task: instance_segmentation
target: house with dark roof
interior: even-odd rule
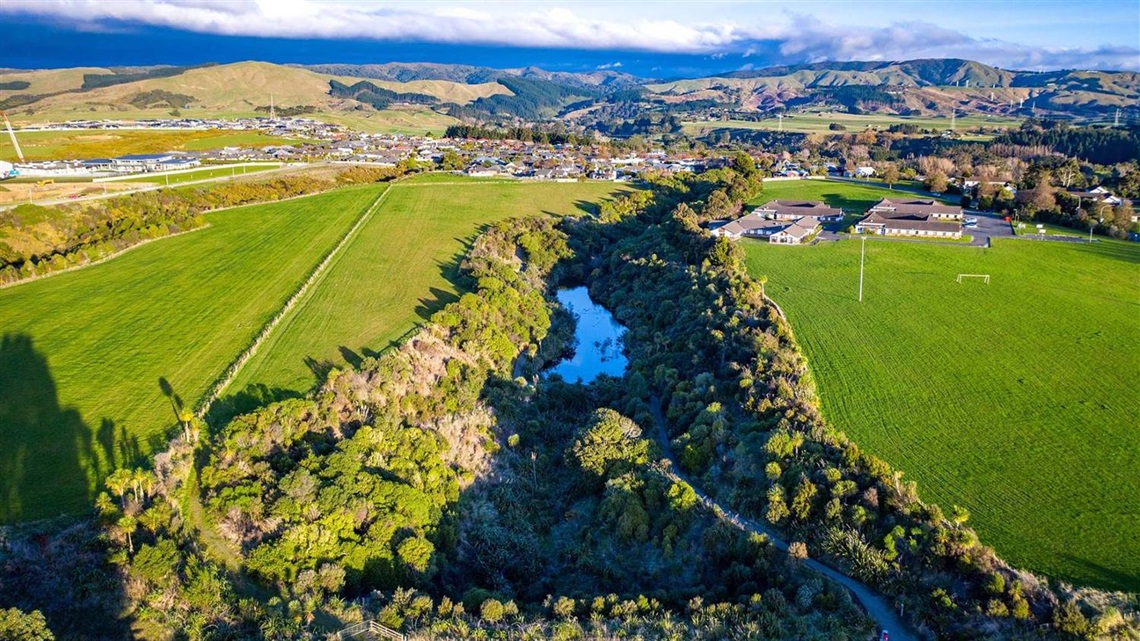
[[[1097,202],[1101,202],[1110,206],[1116,206],[1122,203],[1123,199],[1114,195],[1107,189],[1102,186],[1099,186],[1086,191],[1070,190],[1067,192],[1070,196],[1078,198],[1082,201]]]
[[[842,220],[844,214],[842,208],[834,208],[817,201],[788,201],[772,200],[754,209],[753,212],[767,218],[777,220],[797,220],[806,216],[817,218],[821,222],[838,222]]]
[[[820,229],[820,222],[818,218],[807,216],[794,220],[778,220],[765,217],[757,213],[753,212],[727,224],[711,229],[710,233],[714,236],[734,239],[744,237],[767,238],[770,243],[781,244],[800,244]]]
[[[933,200],[918,199],[914,200],[894,201],[883,199],[870,208],[867,213],[855,226],[855,232],[882,235],[919,236],[956,239],[961,237],[961,223],[963,216],[961,207],[945,205]]]

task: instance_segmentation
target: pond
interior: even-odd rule
[[[547,371],[558,375],[568,382],[589,383],[602,374],[618,377],[623,376],[628,362],[622,351],[622,337],[626,331],[605,308],[593,302],[590,298],[586,287],[564,288],[557,292],[556,298],[575,318],[574,352],[572,357],[563,360]]]

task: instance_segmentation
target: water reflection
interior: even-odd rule
[[[548,371],[562,376],[565,381],[588,383],[603,374],[619,377],[623,375],[627,366],[627,360],[623,352],[622,337],[626,331],[605,308],[590,300],[586,286],[558,290],[556,299],[576,318],[575,335],[575,347],[573,356],[560,362]]]

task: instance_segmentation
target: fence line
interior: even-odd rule
[[[326,268],[342,249],[347,246],[356,233],[372,216],[391,188],[389,183],[341,239],[324,257],[286,302],[262,329],[247,348],[232,362],[225,372],[215,383],[204,397],[197,412],[198,418],[204,418],[214,402],[237,375],[248,360],[254,356],[260,346],[282,320],[305,295],[313,284],[320,278]]]
[[[407,636],[372,620],[365,620],[344,629],[337,633],[337,639],[353,638],[363,634],[368,634],[383,637],[397,641],[406,641]]]

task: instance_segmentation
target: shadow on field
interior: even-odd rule
[[[1068,554],[1060,555],[1070,562],[1087,570],[1094,578],[1095,583],[1100,587],[1127,592],[1135,592],[1140,590],[1140,577],[1109,568],[1084,558]]]
[[[56,387],[46,356],[35,349],[31,337],[24,334],[5,334],[0,342],[0,523],[49,517],[70,508],[76,511],[92,501],[92,481],[98,482],[98,458],[92,438],[92,431],[82,420],[77,410],[60,406]],[[60,506],[58,510],[47,510],[47,505]]]
[[[128,435],[125,429],[120,426],[116,433],[115,424],[112,420],[103,418],[96,433],[96,441],[103,455],[103,460],[107,466],[107,472],[119,467],[128,467],[140,464],[145,458],[136,436]],[[153,441],[149,445],[152,450],[158,449]],[[160,439],[158,445],[165,443],[165,439]]]
[[[1133,246],[1124,245],[1120,243],[1100,242],[1084,245],[1087,251],[1112,259],[1118,260],[1135,264],[1140,263],[1140,244]]]
[[[458,300],[459,296],[457,294],[437,288],[431,287],[429,291],[430,296],[419,298],[419,304],[414,311],[422,320],[427,321],[438,311],[442,309],[447,305]]]
[[[304,394],[294,390],[257,383],[251,383],[240,391],[219,397],[211,406],[205,417],[206,424],[215,430],[223,426],[235,417],[250,413],[258,409],[279,401],[288,399],[301,398]]]

